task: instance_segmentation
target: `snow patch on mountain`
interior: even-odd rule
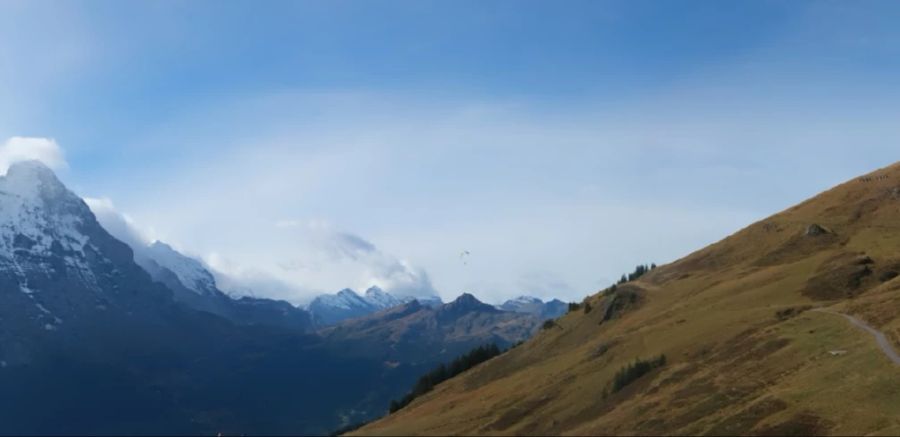
[[[39,161],[21,161],[11,165],[5,176],[0,177],[0,268],[12,272],[18,280],[20,291],[30,295],[34,292],[27,279],[31,271],[52,271],[54,267],[44,261],[57,254],[62,257],[65,266],[72,269],[90,288],[97,288],[97,282],[85,258],[85,251],[89,238],[81,230],[84,224],[85,216],[79,206],[72,203],[80,200],[70,193],[56,178],[52,171]]]
[[[379,309],[384,309],[391,308],[416,299],[414,298],[406,296],[402,297],[397,297],[384,291],[380,287],[374,286],[366,290],[364,299],[373,306]]]
[[[369,308],[371,304],[351,289],[344,289],[332,295],[327,294],[318,296],[313,302],[317,302],[321,305],[340,309]]]
[[[59,191],[64,189],[49,169],[37,161],[26,161],[13,164],[5,176],[0,177],[0,216],[0,244],[4,250],[0,255],[11,258],[14,248],[40,254],[49,254],[54,243],[60,244],[63,250],[83,254],[83,249],[89,238],[78,230],[83,221],[83,217],[76,214],[52,214],[46,202],[61,194]]]
[[[367,290],[363,296],[350,289],[344,289],[335,294],[327,294],[316,297],[307,307],[316,322],[320,325],[325,326],[333,324],[349,319],[365,316],[383,310],[396,307],[417,300],[424,305],[431,306],[440,305],[441,301],[436,297],[430,297],[418,298],[410,296],[396,296],[374,285]]]
[[[186,288],[199,294],[216,293],[216,283],[213,276],[202,263],[195,259],[181,254],[170,246],[160,241],[157,241],[147,246],[136,250],[136,262],[144,267],[147,258],[153,261],[159,266],[167,269],[175,274],[178,279]]]
[[[509,300],[496,307],[501,310],[529,314],[549,319],[556,318],[565,313],[568,304],[556,299],[545,302],[538,298],[530,296],[520,296]]]

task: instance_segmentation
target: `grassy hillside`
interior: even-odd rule
[[[900,434],[900,370],[880,351],[873,337],[834,313],[812,310],[818,307],[854,315],[887,334],[896,349],[900,344],[900,163],[843,184],[803,203],[750,226],[721,241],[673,263],[658,268],[611,293],[599,293],[587,299],[592,310],[571,312],[527,343],[442,384],[398,412],[355,432],[362,434],[811,434]],[[618,371],[639,359],[650,360],[665,354],[665,362],[616,392],[610,389]]]

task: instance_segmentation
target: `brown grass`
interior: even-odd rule
[[[557,329],[543,331],[518,348],[440,386],[405,409],[356,431],[360,435],[451,434],[570,434],[574,435],[645,434],[900,434],[900,371],[881,354],[871,337],[837,316],[805,310],[818,305],[858,315],[900,341],[900,279],[885,272],[900,270],[900,194],[900,164],[848,182],[749,227],[673,263],[658,268],[632,284],[639,298],[634,305],[620,306],[598,294],[587,299],[595,309],[587,314],[579,310],[560,318]],[[604,397],[604,391],[618,369],[636,358],[666,354],[668,364],[615,394]],[[814,222],[830,232],[810,237],[804,232]],[[613,345],[602,354],[596,352],[602,344]],[[836,349],[848,351],[837,357],[827,352]],[[603,321],[609,307],[613,316]]]

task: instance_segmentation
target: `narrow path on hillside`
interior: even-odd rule
[[[878,345],[885,355],[895,364],[900,365],[900,354],[897,353],[885,335],[881,332],[870,326],[863,321],[853,316],[820,308],[818,308],[813,310],[815,311],[842,316],[854,325],[868,332],[874,336]]]

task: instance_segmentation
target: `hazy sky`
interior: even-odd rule
[[[900,150],[900,2],[709,1],[454,2],[321,1],[0,2],[0,137],[51,137],[64,151],[67,163],[58,173],[73,190],[127,216],[147,239],[162,239],[229,275],[225,285],[302,303],[316,293],[377,284],[401,293],[437,292],[446,299],[467,290],[492,303],[521,294],[574,300],[603,287],[639,262],[669,262],[839,182],[896,161]]]

